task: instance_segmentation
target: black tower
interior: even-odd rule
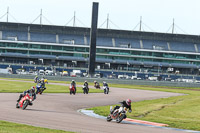
[[[98,14],[98,4],[97,2],[93,2],[92,15],[92,20],[90,34],[90,48],[89,63],[89,74],[92,78],[94,74],[95,73],[95,69],[96,55],[96,40],[97,30]]]

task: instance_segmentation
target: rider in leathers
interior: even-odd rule
[[[72,86],[74,86],[75,90],[76,93],[76,84],[74,80],[72,80],[71,85]]]
[[[108,92],[109,92],[109,88],[107,83],[104,81],[103,84],[103,88],[107,87],[108,88]]]
[[[94,87],[97,88],[99,86],[100,87],[99,83],[96,81],[94,81]]]
[[[86,88],[86,90],[87,88],[89,92],[88,82],[86,81],[85,80],[84,85]]]
[[[27,94],[27,93],[32,94],[33,98],[33,102],[36,98],[35,87],[33,86],[34,87],[30,87],[32,88],[25,91],[24,92],[23,94],[20,94],[19,99],[17,101],[18,103],[21,99],[22,98]],[[31,104],[32,106],[32,103]]]
[[[130,113],[132,112],[131,105],[131,101],[132,100],[128,99],[125,101],[120,102],[121,106],[117,106],[112,110],[111,114],[113,114],[115,110],[121,108],[119,107],[124,107],[128,108]]]

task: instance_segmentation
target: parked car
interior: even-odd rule
[[[127,75],[118,75],[118,79],[128,79],[130,77]]]
[[[68,71],[63,71],[62,74],[62,76],[68,76]]]
[[[39,75],[45,75],[45,71],[41,69],[39,71]]]
[[[71,77],[82,77],[83,75],[81,71],[82,70],[73,70],[70,74]]]

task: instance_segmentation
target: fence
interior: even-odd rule
[[[126,79],[128,80],[122,79],[113,79],[99,78],[95,78],[77,77],[73,77],[55,76],[44,76],[49,80],[67,81],[69,81],[74,80],[78,82],[84,82],[86,79],[89,82],[93,82],[95,80],[101,83],[104,81],[106,81],[109,85],[110,83],[115,84],[124,84],[137,85],[141,85],[158,86],[165,86],[182,87],[200,87],[200,84],[196,83],[177,82],[165,81],[158,81],[140,80],[136,80]],[[13,78],[30,79],[34,79],[35,76],[33,75],[26,75],[8,74],[0,74],[0,77],[7,78]]]

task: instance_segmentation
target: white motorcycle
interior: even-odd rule
[[[104,94],[108,94],[109,92],[109,87],[107,86],[103,86],[104,92]]]
[[[121,107],[118,109],[116,109],[111,115],[112,109],[112,105],[110,108],[110,113],[107,117],[107,121],[110,122],[112,120],[116,120],[117,123],[119,123],[124,119],[126,118],[126,114],[128,110],[126,107]],[[130,110],[129,110],[130,112],[132,111]]]

